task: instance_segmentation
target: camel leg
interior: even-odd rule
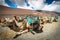
[[[14,39],[21,35],[22,34],[28,32],[28,29],[25,30],[21,32],[17,32],[16,36],[13,37]]]
[[[28,32],[28,29],[25,30],[21,32],[17,32],[17,34],[22,34]]]

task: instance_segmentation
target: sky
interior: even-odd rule
[[[60,0],[0,0],[0,5],[6,6],[12,8],[20,8],[32,10],[42,10],[51,11],[60,12]]]

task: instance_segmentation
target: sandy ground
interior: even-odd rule
[[[43,31],[42,33],[35,33],[35,35],[34,35],[31,33],[30,32],[23,34],[15,39],[12,38],[16,35],[16,31],[15,33],[12,29],[11,31],[8,27],[0,27],[0,40],[60,40],[60,19],[59,17],[58,22],[56,22],[44,24]]]

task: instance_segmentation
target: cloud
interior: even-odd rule
[[[25,0],[14,0],[10,0],[11,2],[17,5],[17,8],[27,9],[34,10],[42,10],[53,11],[60,12],[60,1],[58,0],[59,1],[56,0],[52,1],[52,3],[48,5],[47,3],[44,3],[48,0],[26,0],[28,2],[25,2]],[[4,0],[0,0],[0,5],[2,5],[10,7],[7,3],[6,4]],[[26,5],[29,4],[29,6]]]
[[[0,5],[3,5],[3,2],[5,1],[1,0],[0,1]]]
[[[48,5],[46,4],[44,8],[41,10],[53,11],[60,12],[60,6],[58,2],[54,1],[52,4]],[[58,3],[58,4],[57,5],[57,3]]]
[[[25,4],[24,0],[15,0],[16,4],[23,7],[25,6]]]
[[[29,0],[29,2],[32,6],[33,7],[35,8],[33,9],[41,9],[44,5],[44,1],[46,0]]]

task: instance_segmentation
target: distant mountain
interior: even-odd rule
[[[26,15],[29,14],[27,15],[31,14],[34,15],[45,16],[51,14],[55,14],[53,15],[57,14],[60,15],[60,13],[56,12],[47,11],[37,10],[30,10],[18,8],[11,8],[4,6],[0,6],[0,18],[3,17],[8,17],[6,16],[11,17],[15,15],[20,15],[18,16],[22,15]]]

